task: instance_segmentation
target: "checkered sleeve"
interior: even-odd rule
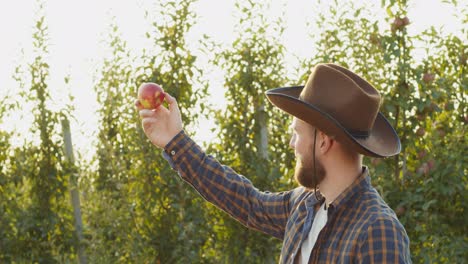
[[[358,263],[411,263],[409,248],[409,240],[403,227],[396,219],[390,218],[381,218],[374,221],[369,227],[367,231],[360,238],[361,245],[358,254]]]
[[[181,178],[194,187],[204,199],[221,209],[246,226],[263,232],[283,240],[285,228],[291,207],[293,191],[278,193],[262,192],[254,187],[250,180],[243,176],[236,173],[232,168],[222,165],[213,157],[204,153],[201,148],[182,131],[172,139],[164,149],[164,155],[171,165],[173,169],[177,171]]]

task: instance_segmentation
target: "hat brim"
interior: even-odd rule
[[[266,92],[266,96],[274,105],[287,113],[292,115],[310,124],[328,135],[333,136],[336,140],[342,144],[349,146],[357,152],[367,156],[376,157],[389,157],[398,154],[401,150],[401,145],[400,140],[396,132],[385,117],[379,112],[373,126],[366,137],[361,137],[355,136],[345,128],[334,118],[313,105],[298,98],[304,86],[295,86],[293,87],[284,87],[272,89]]]

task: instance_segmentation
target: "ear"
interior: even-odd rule
[[[332,147],[334,143],[334,140],[330,137],[321,131],[319,131],[318,136],[318,142],[319,149],[322,154],[326,154]]]

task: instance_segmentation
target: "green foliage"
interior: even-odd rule
[[[318,62],[333,62],[347,66],[359,73],[372,83],[381,91],[384,101],[381,110],[395,128],[402,142],[402,153],[394,158],[382,160],[376,159],[366,159],[370,166],[374,183],[387,201],[396,211],[406,228],[410,238],[413,261],[417,263],[461,263],[467,259],[466,249],[468,241],[466,221],[467,217],[466,196],[468,186],[466,175],[467,150],[463,147],[467,141],[466,123],[467,77],[466,56],[468,47],[465,41],[454,35],[443,36],[443,33],[432,28],[418,35],[412,36],[408,34],[407,28],[411,26],[411,21],[406,16],[408,5],[407,1],[390,1],[386,7],[388,28],[378,28],[378,19],[370,20],[369,10],[364,7],[355,7],[350,4],[337,6],[337,2],[330,7],[330,16],[323,14],[318,21],[319,27],[325,28],[319,40],[319,52],[306,65],[312,65]],[[425,47],[423,58],[416,58],[417,47]],[[467,35],[465,29],[461,35]]]
[[[87,221],[90,225],[90,246],[89,251],[93,258],[105,262],[128,262],[185,263],[201,257],[201,250],[204,240],[203,234],[209,233],[200,212],[202,203],[202,199],[184,184],[163,158],[159,150],[150,144],[143,133],[138,115],[134,103],[138,86],[144,82],[154,82],[163,86],[167,92],[176,97],[182,110],[182,118],[186,124],[195,123],[203,113],[204,104],[201,98],[206,96],[206,86],[200,81],[201,71],[195,65],[196,58],[187,48],[185,42],[186,34],[193,23],[193,13],[190,9],[195,1],[168,1],[155,7],[165,11],[157,12],[159,22],[152,23],[154,31],[146,34],[153,48],[143,51],[141,55],[133,56],[127,50],[125,41],[121,39],[116,25],[112,25],[112,32],[108,38],[112,53],[111,57],[105,60],[96,85],[102,126],[100,126],[97,159],[98,166],[96,176],[89,178],[87,184],[96,191],[86,202],[89,214]],[[132,65],[132,61],[142,61],[142,65]]]
[[[19,180],[16,176],[11,173],[14,157],[12,151],[11,140],[12,134],[6,131],[0,130],[0,216],[0,261],[11,261],[13,258],[16,245],[15,234],[15,223],[20,212],[19,208],[20,204],[15,194],[16,190],[16,186]],[[14,105],[8,104],[8,97],[6,97],[0,101],[0,124],[3,124],[3,119],[14,109]]]
[[[45,59],[48,53],[48,31],[44,15],[40,14],[44,9],[43,4],[39,2],[39,17],[36,21],[33,36],[34,57],[33,62],[27,65],[27,70],[30,75],[30,84],[21,83],[23,90],[20,94],[22,105],[32,105],[33,122],[30,127],[32,135],[40,140],[36,142],[28,140],[20,147],[13,147],[8,143],[11,134],[1,132],[3,153],[1,174],[2,190],[2,197],[7,207],[2,207],[2,245],[0,252],[0,260],[11,261],[26,261],[46,263],[54,263],[59,261],[62,256],[72,260],[74,256],[72,247],[74,241],[70,206],[61,201],[68,199],[67,190],[67,176],[63,169],[64,165],[62,145],[59,135],[58,118],[60,113],[50,110],[49,106],[51,99],[48,86],[49,74],[49,66]],[[6,110],[2,107],[2,115]]]
[[[52,110],[50,106],[53,101],[49,88],[48,37],[46,18],[42,15],[35,21],[33,38],[34,58],[30,64],[18,66],[14,77],[18,83],[19,94],[0,99],[0,124],[18,110],[32,114],[31,135],[21,146],[13,144],[17,132],[0,131],[0,263],[68,263],[76,260],[77,239],[73,230],[68,181],[72,172],[80,175],[79,186],[83,195],[84,246],[90,263],[275,263],[279,256],[281,241],[250,231],[199,197],[197,193],[180,179],[145,136],[134,104],[137,88],[142,82],[156,82],[177,98],[188,134],[195,133],[200,117],[212,116],[217,123],[218,141],[209,144],[207,151],[251,180],[261,190],[280,191],[293,188],[294,156],[288,148],[290,117],[273,107],[264,94],[267,89],[284,86],[288,83],[303,84],[315,63],[334,62],[351,68],[376,86],[384,99],[381,110],[398,132],[402,142],[402,154],[390,159],[364,159],[370,168],[374,184],[402,221],[410,237],[412,258],[415,263],[464,263],[468,257],[467,202],[468,198],[467,157],[468,87],[466,25],[457,36],[432,28],[416,35],[409,34],[412,20],[407,18],[412,1],[382,0],[381,6],[386,18],[377,18],[370,8],[349,1],[317,2],[316,10],[327,10],[317,14],[313,28],[320,31],[314,48],[300,66],[300,76],[287,76],[283,58],[286,49],[281,43],[284,21],[269,18],[264,15],[271,2],[237,1],[237,38],[228,49],[215,48],[209,51],[216,56],[210,63],[225,70],[226,109],[213,111],[205,100],[208,86],[194,54],[188,47],[186,36],[198,18],[193,11],[196,0],[155,1],[154,11],[145,13],[153,28],[146,34],[150,47],[136,54],[130,52],[114,20],[105,39],[111,52],[96,73],[94,85],[99,105],[100,127],[95,139],[96,149],[94,160],[78,170],[65,161],[58,120],[66,113]],[[467,25],[466,8],[456,1],[445,2],[461,12],[460,23]],[[43,4],[39,2],[39,10],[43,12]]]
[[[134,92],[129,88],[131,83],[131,68],[129,63],[130,55],[126,47],[126,43],[121,39],[116,25],[114,21],[106,40],[111,50],[111,55],[103,61],[102,67],[98,73],[95,88],[97,96],[97,101],[100,105],[99,114],[101,119],[99,132],[96,157],[97,163],[97,171],[88,173],[92,176],[84,179],[82,184],[95,191],[88,198],[83,200],[85,209],[84,221],[89,228],[86,232],[88,252],[91,259],[101,262],[115,262],[127,260],[130,255],[130,245],[129,240],[132,236],[133,223],[130,211],[130,203],[128,194],[129,172],[133,160],[131,155],[136,152],[134,144],[129,137],[135,129],[135,118],[136,112],[133,105]]]
[[[467,72],[466,59],[460,59],[468,50],[468,45],[455,36],[449,36],[444,39],[440,38],[441,33],[432,29],[421,34],[425,40],[436,45],[428,52],[420,64],[410,70],[411,79],[416,94],[411,102],[406,104],[402,127],[406,142],[398,185],[386,183],[389,189],[399,187],[401,199],[390,199],[402,212],[401,217],[407,226],[414,226],[408,233],[413,240],[412,249],[416,262],[462,262],[467,259],[466,248],[468,244],[466,221],[467,214],[466,195],[468,185],[466,164],[468,155],[466,148],[460,147],[466,145],[467,139],[466,122],[464,118],[467,112],[466,103]]]
[[[288,130],[290,118],[278,111],[274,110],[272,104],[268,102],[264,92],[268,89],[283,86],[287,81],[283,61],[284,47],[280,44],[280,38],[283,30],[282,21],[271,22],[263,14],[263,10],[268,7],[266,3],[237,1],[236,6],[240,14],[240,23],[237,29],[239,36],[233,43],[231,48],[220,53],[214,62],[225,70],[225,96],[228,102],[225,110],[216,111],[214,115],[217,123],[219,134],[220,143],[210,145],[208,152],[216,155],[222,163],[228,164],[241,174],[245,175],[259,188],[263,190],[276,190],[290,186],[287,168],[291,168],[291,164],[293,155],[288,155],[287,144],[288,140],[284,132]],[[230,250],[215,258],[217,262],[230,263],[275,263],[279,254],[271,255],[271,249],[275,247],[279,253],[281,242],[261,234],[250,232],[244,227],[232,220],[228,215],[218,212],[212,212],[212,224],[216,229],[217,236],[212,245],[218,252],[228,247]]]
[[[146,140],[140,142],[140,146],[144,146],[140,158],[142,163],[139,167],[139,173],[141,188],[148,191],[137,193],[138,199],[145,202],[140,205],[141,214],[144,221],[141,223],[142,233],[152,244],[155,251],[155,261],[162,263],[187,263],[202,257],[202,249],[206,239],[204,235],[210,232],[209,227],[205,225],[205,220],[201,214],[204,202],[202,198],[181,180],[162,157],[160,151],[149,145]],[[196,58],[188,48],[186,42],[186,35],[194,23],[195,15],[192,9],[195,1],[168,1],[160,4],[153,24],[154,34],[147,33],[148,39],[156,49],[145,50],[142,57],[143,65],[137,68],[136,77],[136,86],[143,82],[154,82],[163,86],[165,90],[176,98],[181,109],[183,124],[195,124],[200,117],[204,115],[205,103],[203,99],[207,93],[207,85],[201,81],[202,70],[195,65]],[[156,173],[151,176],[150,171]]]

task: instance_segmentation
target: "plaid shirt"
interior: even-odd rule
[[[280,263],[295,263],[300,252],[300,248],[309,233],[316,211],[324,199],[317,200],[313,192],[303,187],[299,187],[291,191],[276,193],[258,191],[247,178],[238,174],[232,169],[219,163],[215,158],[204,153],[201,148],[182,131],[167,144],[164,150],[164,156],[183,179],[195,188],[205,199],[218,207],[249,228],[255,229],[283,240]],[[327,209],[328,221],[320,233],[311,254],[309,263],[411,263],[409,249],[409,240],[404,228],[396,216],[371,185],[367,169],[363,167],[363,174],[331,203]]]

